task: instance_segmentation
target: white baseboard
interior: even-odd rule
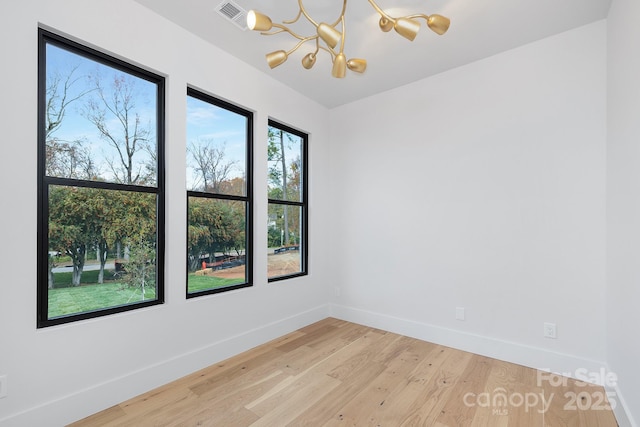
[[[155,364],[145,368],[88,388],[10,416],[0,420],[0,427],[63,426],[105,409],[157,387],[223,360],[329,316],[329,307],[325,304],[310,310],[293,315],[208,345],[201,348]]]
[[[578,369],[585,369],[589,372],[597,372],[607,365],[603,362],[592,360],[535,347],[442,327],[406,319],[350,307],[332,304],[330,308],[333,317],[365,325],[450,347],[501,360],[537,369],[546,370],[556,373],[570,374]]]
[[[567,376],[576,377],[572,373],[580,372],[597,373],[603,369],[610,372],[605,362],[587,359],[572,355],[555,352],[539,348],[451,329],[351,307],[334,304],[330,306],[331,316],[340,319],[419,339],[430,342],[521,365],[537,369],[547,370]],[[614,412],[620,427],[637,427],[631,416],[626,409],[626,404],[618,387],[606,390],[613,392],[617,402]]]
[[[613,387],[606,387],[609,397],[615,399],[614,412],[617,422],[620,427],[638,427],[638,425],[633,418],[630,412],[626,408],[630,407],[627,403],[625,399],[618,386]]]

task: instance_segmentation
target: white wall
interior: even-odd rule
[[[330,204],[327,199],[330,194],[323,165],[329,163],[327,110],[129,0],[90,1],[78,0],[33,0],[0,5],[0,39],[3,63],[0,73],[0,112],[2,116],[2,150],[0,172],[3,200],[0,254],[0,375],[8,375],[8,397],[0,400],[0,426],[62,425],[307,324],[328,316],[328,296],[324,286],[326,232],[323,228]],[[36,255],[37,51],[38,23],[167,76],[167,216],[166,301],[164,305],[83,322],[36,330]],[[196,299],[185,300],[185,233],[186,209],[185,178],[186,88],[187,83],[255,111],[255,242],[255,287]],[[266,256],[259,248],[266,248],[266,129],[268,116],[310,133],[310,169],[311,273],[308,277],[271,284],[266,284]]]
[[[599,369],[605,361],[605,174],[606,106],[606,24],[602,21],[521,47],[331,111],[335,200],[333,239],[336,252],[336,277],[341,296],[333,298],[334,315],[523,364],[563,372],[574,372],[577,368]],[[543,338],[543,322],[556,322],[558,339]],[[466,321],[455,320],[455,307],[466,308]]]
[[[613,0],[608,19],[608,137],[607,166],[608,276],[608,302],[607,306],[608,360],[611,370],[617,373],[619,378],[618,387],[636,424],[640,422],[640,369],[638,363],[640,359],[640,311],[638,305],[640,298],[640,54],[640,29],[637,24],[637,18],[640,14],[640,3],[634,0]]]
[[[640,55],[634,41],[640,36],[632,21],[639,8],[632,0],[615,0],[608,27],[600,21],[329,112],[131,1],[33,0],[0,6],[0,37],[4,60],[0,75],[0,101],[4,153],[0,158],[0,179],[5,206],[2,212],[0,256],[0,375],[8,375],[8,397],[0,400],[0,426],[62,425],[327,315],[330,289],[333,315],[535,367],[571,372],[578,368],[596,369],[606,361],[621,378],[620,389],[630,407],[640,401],[640,371],[636,368],[640,347],[628,335],[640,322],[632,303],[638,296],[635,237],[640,234],[638,185],[640,156],[638,112]],[[35,329],[36,175],[36,112],[37,28],[39,23],[167,76],[167,303],[161,306],[43,330]],[[185,192],[184,183],[185,88],[187,83],[255,111],[255,200],[266,199],[266,149],[260,142],[269,116],[311,133],[310,277],[266,285],[266,255],[256,252],[253,288],[186,301],[184,297]],[[266,244],[266,205],[255,204],[255,248]],[[542,323],[557,322],[558,340],[542,338]],[[454,320],[455,307],[466,307],[466,322]],[[609,144],[606,148],[607,83],[609,87]],[[604,287],[607,259],[609,288]],[[607,36],[610,57],[607,80]],[[605,254],[607,224],[609,253]]]

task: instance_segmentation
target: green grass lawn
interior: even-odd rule
[[[54,287],[59,288],[70,287],[72,280],[72,272],[63,272],[61,273],[54,273]],[[81,278],[81,284],[96,284],[98,281],[98,277],[99,271],[83,271]],[[104,281],[107,282],[113,281],[113,270],[105,270],[104,275]]]
[[[97,284],[98,276],[98,271],[84,271],[81,277],[81,286],[71,287],[71,273],[54,273],[54,289],[49,289],[48,296],[49,318],[53,318],[68,315],[93,311],[130,304],[143,301],[141,289],[127,287],[115,279],[112,271],[105,271],[105,280],[103,284]],[[189,273],[188,280],[189,292],[191,293],[231,286],[244,283],[244,279],[226,279],[209,276],[198,276]],[[156,296],[155,287],[146,287],[144,301],[155,300]]]
[[[66,315],[87,312],[139,302],[143,301],[141,290],[137,288],[124,287],[121,283],[113,282],[102,284],[97,284],[85,285],[55,289],[50,289],[48,293],[49,317],[53,318]],[[146,287],[144,300],[153,300],[157,297],[154,287]]]
[[[104,271],[105,283],[97,285],[98,271],[84,271],[81,277],[81,286],[71,287],[71,273],[54,273],[54,289],[49,289],[48,296],[49,318],[53,318],[67,315],[87,312],[129,304],[143,301],[141,289],[128,287],[113,279],[112,271]],[[156,293],[154,287],[145,287],[144,300],[156,300]]]
[[[197,276],[194,274],[188,274],[188,289],[189,293],[191,293],[214,289],[231,286],[243,283],[245,282],[244,278],[236,279],[229,279],[219,278],[211,276]]]

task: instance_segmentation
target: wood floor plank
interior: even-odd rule
[[[344,424],[351,425],[379,425],[378,421],[373,414],[379,407],[384,407],[386,402],[389,398],[391,392],[401,383],[406,383],[409,374],[418,364],[422,358],[421,355],[416,353],[409,348],[407,348],[388,363],[387,367],[380,374],[358,393],[345,405],[339,411],[339,419],[335,419],[333,423],[329,422],[327,426]],[[402,340],[397,340],[396,345],[402,348],[403,344]]]
[[[549,381],[542,381],[542,385],[543,391],[548,398],[552,399],[554,404],[550,406],[549,410],[544,413],[545,426],[563,425],[570,427],[576,427],[580,426],[579,411],[574,409],[569,406],[571,402],[569,393],[574,392],[574,386],[570,379],[556,375],[548,375]]]
[[[428,395],[429,388],[424,385],[433,377],[446,358],[443,352],[440,351],[441,347],[430,343],[430,348],[423,353],[421,359],[411,372],[409,372],[404,381],[400,383],[391,391],[384,404],[374,409],[371,414],[372,419],[377,420],[379,425],[385,426],[394,425],[400,425],[408,415],[412,413],[417,407],[420,407]]]
[[[256,426],[351,426],[500,427],[504,426],[577,427],[617,427],[603,388],[455,349],[336,319],[329,318],[285,335],[234,357],[217,363],[72,424],[73,427],[139,427],[218,426],[233,427]],[[524,399],[542,396],[549,406],[544,406],[538,400],[534,406],[525,407],[518,399],[518,395]]]
[[[191,420],[191,425],[248,425],[256,421],[260,417],[253,412],[246,409],[245,405],[263,395],[289,376],[279,371],[277,371],[255,382],[231,387],[225,393],[208,393],[199,397],[200,401],[196,407],[184,408],[188,413],[175,417],[166,427],[182,427],[185,419]],[[234,414],[238,414],[239,418],[235,418]]]
[[[492,363],[491,359],[478,355],[473,355],[464,370],[454,381],[453,389],[446,404],[441,411],[436,421],[448,426],[455,427],[470,426],[478,406],[464,405],[464,397],[469,393],[482,393],[490,373]]]
[[[348,323],[346,325],[341,327],[342,334],[340,336],[346,340],[351,342],[361,338],[364,335],[369,332],[378,332],[379,335],[381,332],[369,327],[363,325],[353,324]]]
[[[506,417],[510,425],[534,425],[544,426],[544,412],[546,407],[548,396],[544,395],[544,390],[538,385],[537,372],[534,370],[510,363],[498,361],[494,361],[494,366],[498,368],[494,372],[501,388],[507,389],[509,393],[509,402]],[[523,403],[520,403],[520,397],[523,397]],[[493,419],[496,419],[495,413]]]
[[[323,374],[309,373],[304,375],[298,380],[285,389],[279,394],[256,406],[247,405],[247,409],[261,416],[253,425],[254,427],[265,426],[270,427],[274,426],[285,425],[298,416],[314,404],[324,396],[328,394],[339,385],[340,381]],[[261,415],[255,411],[269,409]],[[265,407],[265,405],[272,402],[277,404],[273,406],[270,405]]]
[[[193,393],[188,388],[176,387],[171,388],[160,388],[140,399],[133,399],[121,404],[122,409],[126,412],[128,416],[148,416],[148,414],[156,413],[161,410],[164,411],[177,405],[191,405],[195,397]]]
[[[438,367],[435,373],[424,382],[424,387],[421,394],[412,406],[406,416],[402,420],[399,426],[420,426],[429,427],[437,424],[437,420],[448,401],[449,397],[453,390],[453,386],[471,359],[473,354],[456,350],[446,347],[441,347],[439,356],[443,357],[443,361]]]
[[[90,425],[101,426],[113,421],[116,421],[122,419],[126,416],[126,412],[118,405],[112,407],[97,413],[84,419],[80,421],[69,424],[69,427],[77,427],[85,425]]]
[[[339,380],[345,381],[356,372],[358,367],[371,363],[379,363],[375,359],[379,352],[394,341],[399,338],[393,334],[381,334],[376,331],[369,331],[358,340],[363,344],[358,352],[354,354],[332,370],[327,374]]]
[[[286,352],[297,348],[303,345],[311,345],[316,342],[320,341],[321,342],[328,339],[333,334],[340,334],[342,331],[334,325],[328,324],[306,333],[301,336],[288,342],[276,346],[276,348],[284,352]]]
[[[325,342],[323,346],[315,348],[315,349],[306,345],[302,346],[298,349],[290,351],[286,356],[281,358],[278,368],[292,375],[296,375],[312,367],[321,362],[330,358],[338,352],[343,350],[349,343],[340,337],[335,337]]]
[[[306,426],[321,426],[334,419],[340,415],[339,410],[345,403],[350,401],[360,391],[368,384],[385,370],[385,366],[379,363],[369,363],[356,368],[353,374],[346,381],[342,381],[332,392],[324,396],[314,404],[286,425],[291,427]]]
[[[543,426],[543,411],[542,389],[538,387],[533,387],[533,377],[526,373],[531,370],[514,364],[493,360],[490,374],[480,395],[468,395],[463,404],[476,406],[476,412],[472,424],[477,427],[488,426],[529,425]]]
[[[226,369],[222,369],[218,372],[211,374],[205,380],[199,379],[188,388],[196,394],[201,394],[214,389],[220,389],[233,380],[244,375],[253,369],[263,367],[265,363],[273,362],[284,354],[279,348],[274,348],[258,354],[248,359],[240,361],[242,363],[231,363],[227,365]]]
[[[321,399],[313,406],[294,419],[289,425],[294,426],[317,426],[322,425],[328,420],[339,416],[338,410],[385,370],[386,366],[377,362],[354,364],[354,357],[363,352],[371,355],[371,347],[382,348],[394,339],[387,339],[388,343],[378,343],[386,334],[382,335],[378,332],[369,329],[360,331],[365,334],[359,339],[353,342],[332,357],[310,369],[316,372],[331,372],[333,377],[340,380],[341,384]]]
[[[320,382],[324,383],[337,385],[338,383],[335,379],[331,378],[326,379],[326,375],[322,373],[308,372],[303,373],[303,374],[286,378],[266,393],[253,401],[246,404],[245,407],[260,416],[264,416],[279,406],[284,402],[296,399],[302,390],[311,387],[316,383]]]
[[[327,375],[327,372],[332,372],[338,369],[336,365],[340,365],[349,360],[353,359],[354,356],[362,353],[364,349],[372,345],[377,341],[375,336],[380,334],[375,333],[372,340],[372,335],[365,334],[362,338],[342,347],[339,352],[340,354],[335,354],[334,358],[327,355],[322,359],[315,359],[316,364],[311,364],[304,370],[275,387],[267,393],[258,401],[252,403],[246,406],[259,414],[263,412],[264,401],[270,401],[272,406],[277,404],[287,396],[285,393],[290,393],[296,390],[290,387],[293,383],[304,381],[312,380],[320,375]],[[317,354],[325,354],[319,349]],[[331,356],[338,352],[330,352]],[[328,347],[332,349],[333,345]]]
[[[313,323],[298,329],[297,331],[306,334],[312,333],[320,329],[323,329],[329,326],[339,328],[345,326],[352,327],[357,325],[338,319],[329,317],[322,320]]]

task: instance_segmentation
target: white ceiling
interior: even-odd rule
[[[423,26],[413,43],[394,32],[384,33],[378,29],[378,16],[366,0],[350,0],[347,5],[345,53],[348,58],[365,58],[369,66],[363,75],[348,71],[345,79],[331,78],[331,63],[329,54],[321,50],[313,70],[305,70],[300,63],[303,56],[315,47],[312,41],[290,56],[287,62],[272,70],[268,67],[264,55],[270,51],[291,49],[297,41],[288,35],[261,36],[258,32],[243,31],[215,11],[222,0],[136,0],[136,1],[231,54],[329,108],[337,106],[406,84],[564,31],[606,18],[612,0],[432,0],[428,2],[420,0],[378,0],[377,4],[391,15],[396,17],[417,13],[445,15],[451,19],[450,30],[440,37]],[[297,0],[233,0],[246,10],[255,9],[271,17],[274,22],[293,19],[298,11]],[[334,22],[340,13],[343,0],[323,0],[322,2],[307,0],[305,7],[317,22]],[[303,18],[292,29],[304,35],[314,33]]]

